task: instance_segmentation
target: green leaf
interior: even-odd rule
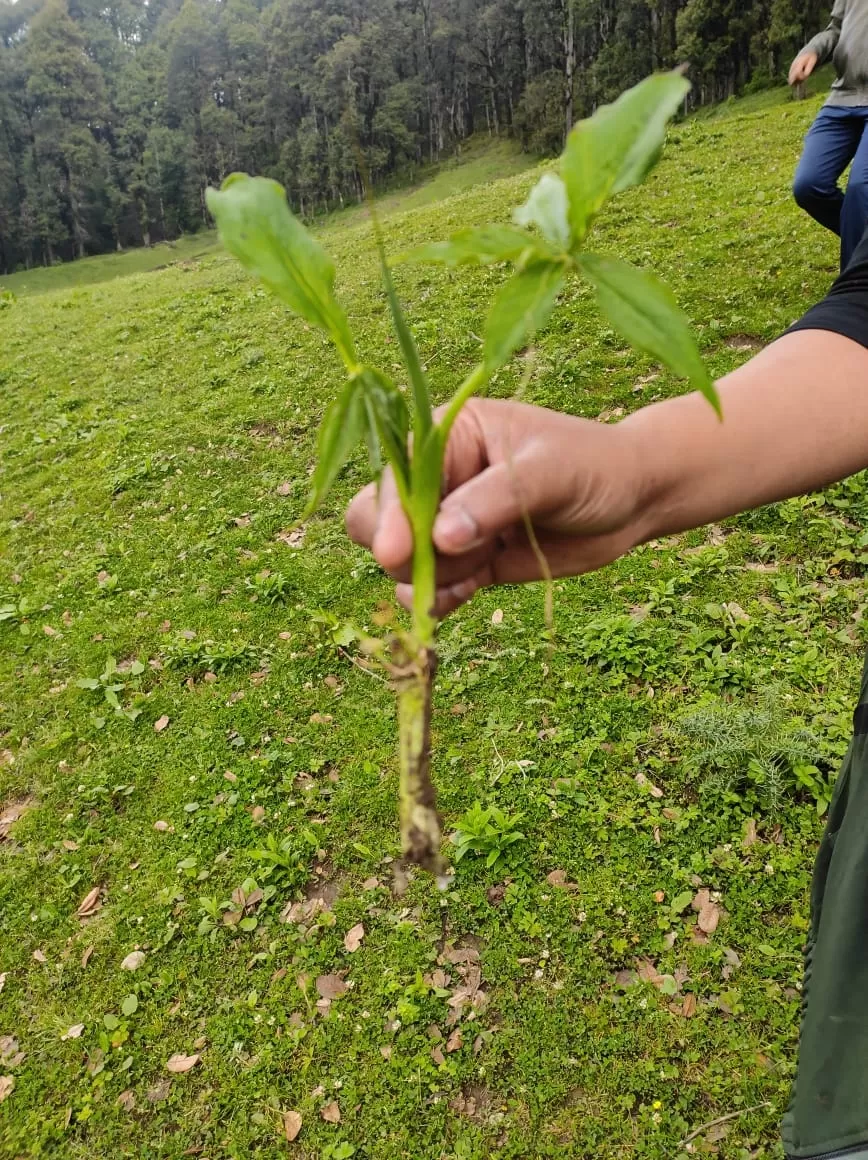
[[[378,433],[386,452],[387,457],[394,470],[399,473],[405,486],[409,486],[409,464],[407,443],[409,430],[409,417],[405,399],[394,383],[385,375],[375,368],[365,367],[360,375],[366,398],[372,409]]]
[[[100,681],[95,678],[81,678],[74,681],[75,686],[82,689],[91,690],[95,690],[100,688]]]
[[[297,314],[330,334],[348,365],[356,363],[354,349],[345,314],[333,294],[335,271],[329,256],[290,210],[282,187],[273,180],[236,173],[225,179],[220,191],[207,189],[206,199],[209,210],[216,220],[222,242],[250,273],[259,279]]]
[[[667,124],[690,89],[690,84],[679,71],[655,74],[628,91],[612,104],[603,106],[590,118],[579,123],[571,132],[561,162],[561,172],[569,195],[569,215],[573,242],[578,243],[584,238],[593,220],[610,197],[626,188],[641,183],[658,160],[664,144]]]
[[[678,988],[678,984],[673,975],[664,975],[660,984],[660,990],[662,994],[671,997],[677,994]]]
[[[364,435],[366,417],[361,388],[358,380],[354,378],[347,385],[340,397],[328,407],[320,428],[318,443],[318,460],[313,476],[311,497],[303,515],[306,519],[322,504],[342,467]]]
[[[678,894],[673,900],[671,907],[672,912],[679,914],[686,910],[691,903],[693,898],[693,893],[688,891]]]
[[[447,241],[429,244],[399,256],[399,262],[441,263],[451,267],[469,264],[488,264],[507,261],[516,261],[527,251],[538,251],[543,256],[539,241],[527,232],[507,226],[490,225],[459,230]]]
[[[134,994],[130,994],[124,998],[121,1006],[122,1014],[125,1016],[131,1016],[138,1010],[138,997]]]
[[[535,225],[539,228],[545,238],[559,251],[565,251],[570,247],[571,231],[569,219],[569,202],[566,186],[561,178],[551,173],[546,173],[532,190],[525,204],[515,211],[513,217],[516,224],[525,227]]]
[[[549,317],[565,281],[565,267],[559,262],[534,262],[513,276],[499,291],[493,301],[486,324],[484,347],[484,359],[487,369],[492,370],[504,364],[532,335]]]
[[[119,1027],[120,1022],[117,1016],[112,1013],[104,1014],[103,1021],[104,1027],[109,1031],[114,1031]]]
[[[432,426],[431,395],[429,384],[421,363],[415,341],[403,314],[386,257],[381,235],[377,227],[376,235],[382,274],[395,330],[398,338],[413,393],[417,436],[424,438]]]
[[[614,259],[581,253],[577,259],[581,269],[595,287],[598,304],[613,326],[633,345],[663,362],[679,376],[688,380],[692,388],[701,392],[720,415],[720,403],[712,380],[703,362],[688,322],[667,286],[655,275]]]

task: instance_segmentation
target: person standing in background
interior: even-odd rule
[[[830,96],[808,131],[792,188],[796,202],[818,222],[841,237],[841,269],[847,267],[868,223],[868,41],[868,0],[836,0],[829,25],[806,45],[794,60],[788,78],[791,85],[804,83],[817,67],[832,59],[837,75]],[[851,161],[852,168],[845,194],[837,182]]]

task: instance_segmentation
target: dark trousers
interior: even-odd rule
[[[841,237],[841,269],[846,267],[868,224],[868,107],[824,106],[806,136],[802,155],[795,176],[793,190],[796,202],[818,222]],[[839,186],[838,180],[852,160],[852,168],[845,194]]]

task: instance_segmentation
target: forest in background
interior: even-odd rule
[[[0,273],[168,239],[210,225],[203,192],[236,169],[271,176],[284,183],[293,206],[306,216],[361,199],[366,176],[375,187],[451,156],[473,133],[513,134],[526,150],[543,155],[558,151],[572,123],[652,71],[687,61],[694,85],[691,101],[701,105],[780,81],[795,51],[828,21],[829,5],[811,0],[438,0],[16,0],[0,0]]]

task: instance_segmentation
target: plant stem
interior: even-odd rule
[[[439,424],[445,446],[452,426],[460,411],[465,404],[472,396],[480,391],[487,381],[490,375],[490,371],[484,363],[478,365],[466,378],[447,405]]]
[[[434,644],[436,621],[433,611],[436,594],[436,560],[432,539],[433,517],[426,515],[414,521],[412,633],[393,643],[394,679],[398,700],[400,768],[400,816],[403,854],[406,861],[419,865],[437,875],[444,873],[445,863],[440,852],[442,834],[430,772],[430,733],[431,703],[436,663]]]

